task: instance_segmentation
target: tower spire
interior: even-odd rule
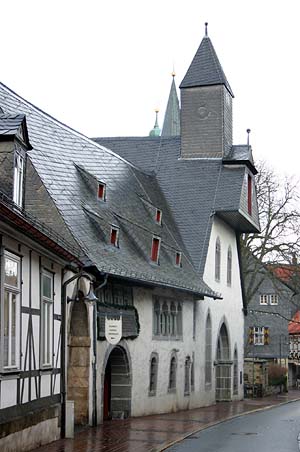
[[[179,102],[176,89],[175,80],[175,72],[173,66],[172,77],[172,81],[166,110],[162,130],[162,136],[176,136],[180,135],[180,113]]]
[[[205,37],[208,37],[208,22],[205,22]]]
[[[159,110],[157,107],[155,110],[156,117],[155,118],[155,123],[153,129],[150,131],[149,136],[160,136],[160,133],[161,131],[159,127],[158,120],[158,116]]]

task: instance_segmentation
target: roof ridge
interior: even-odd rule
[[[61,121],[55,118],[21,96],[12,90],[8,87],[1,81],[0,84],[4,89],[23,102],[28,106],[33,108],[40,114],[55,124],[63,128],[64,129],[73,133],[89,143],[100,149],[105,151],[132,167],[139,169],[139,168],[116,153],[112,151],[104,146],[98,144],[97,142],[83,134],[84,133],[79,132]],[[21,112],[17,114],[22,114]]]

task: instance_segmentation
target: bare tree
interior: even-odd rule
[[[291,263],[294,258],[299,255],[300,249],[300,198],[298,190],[298,181],[293,178],[282,178],[263,162],[261,162],[257,165],[258,171],[256,182],[257,198],[261,232],[257,234],[244,234],[241,239],[241,245],[243,265],[243,271],[245,283],[245,293],[247,301],[255,294],[263,281],[266,274],[266,269],[265,264],[271,265],[286,264]]]

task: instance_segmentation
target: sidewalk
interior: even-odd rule
[[[96,428],[88,428],[76,434],[74,439],[60,440],[34,450],[38,452],[155,452],[160,451],[197,431],[201,430],[222,421],[247,413],[294,401],[300,400],[300,391],[290,389],[289,393],[257,399],[247,399],[236,402],[223,402],[212,406],[173,413],[134,418],[123,420],[108,421]]]

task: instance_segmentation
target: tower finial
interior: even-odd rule
[[[250,135],[251,129],[248,128],[246,131],[247,133],[247,145],[249,148],[250,142]]]
[[[173,78],[174,78],[176,74],[175,71],[174,63],[173,62],[173,67],[172,74],[171,74]]]
[[[158,120],[158,116],[159,110],[157,107],[155,110],[156,117],[155,118],[155,123],[153,129],[150,131],[149,136],[160,136],[161,131],[159,127]]]
[[[208,22],[205,22],[205,37],[208,37]]]

